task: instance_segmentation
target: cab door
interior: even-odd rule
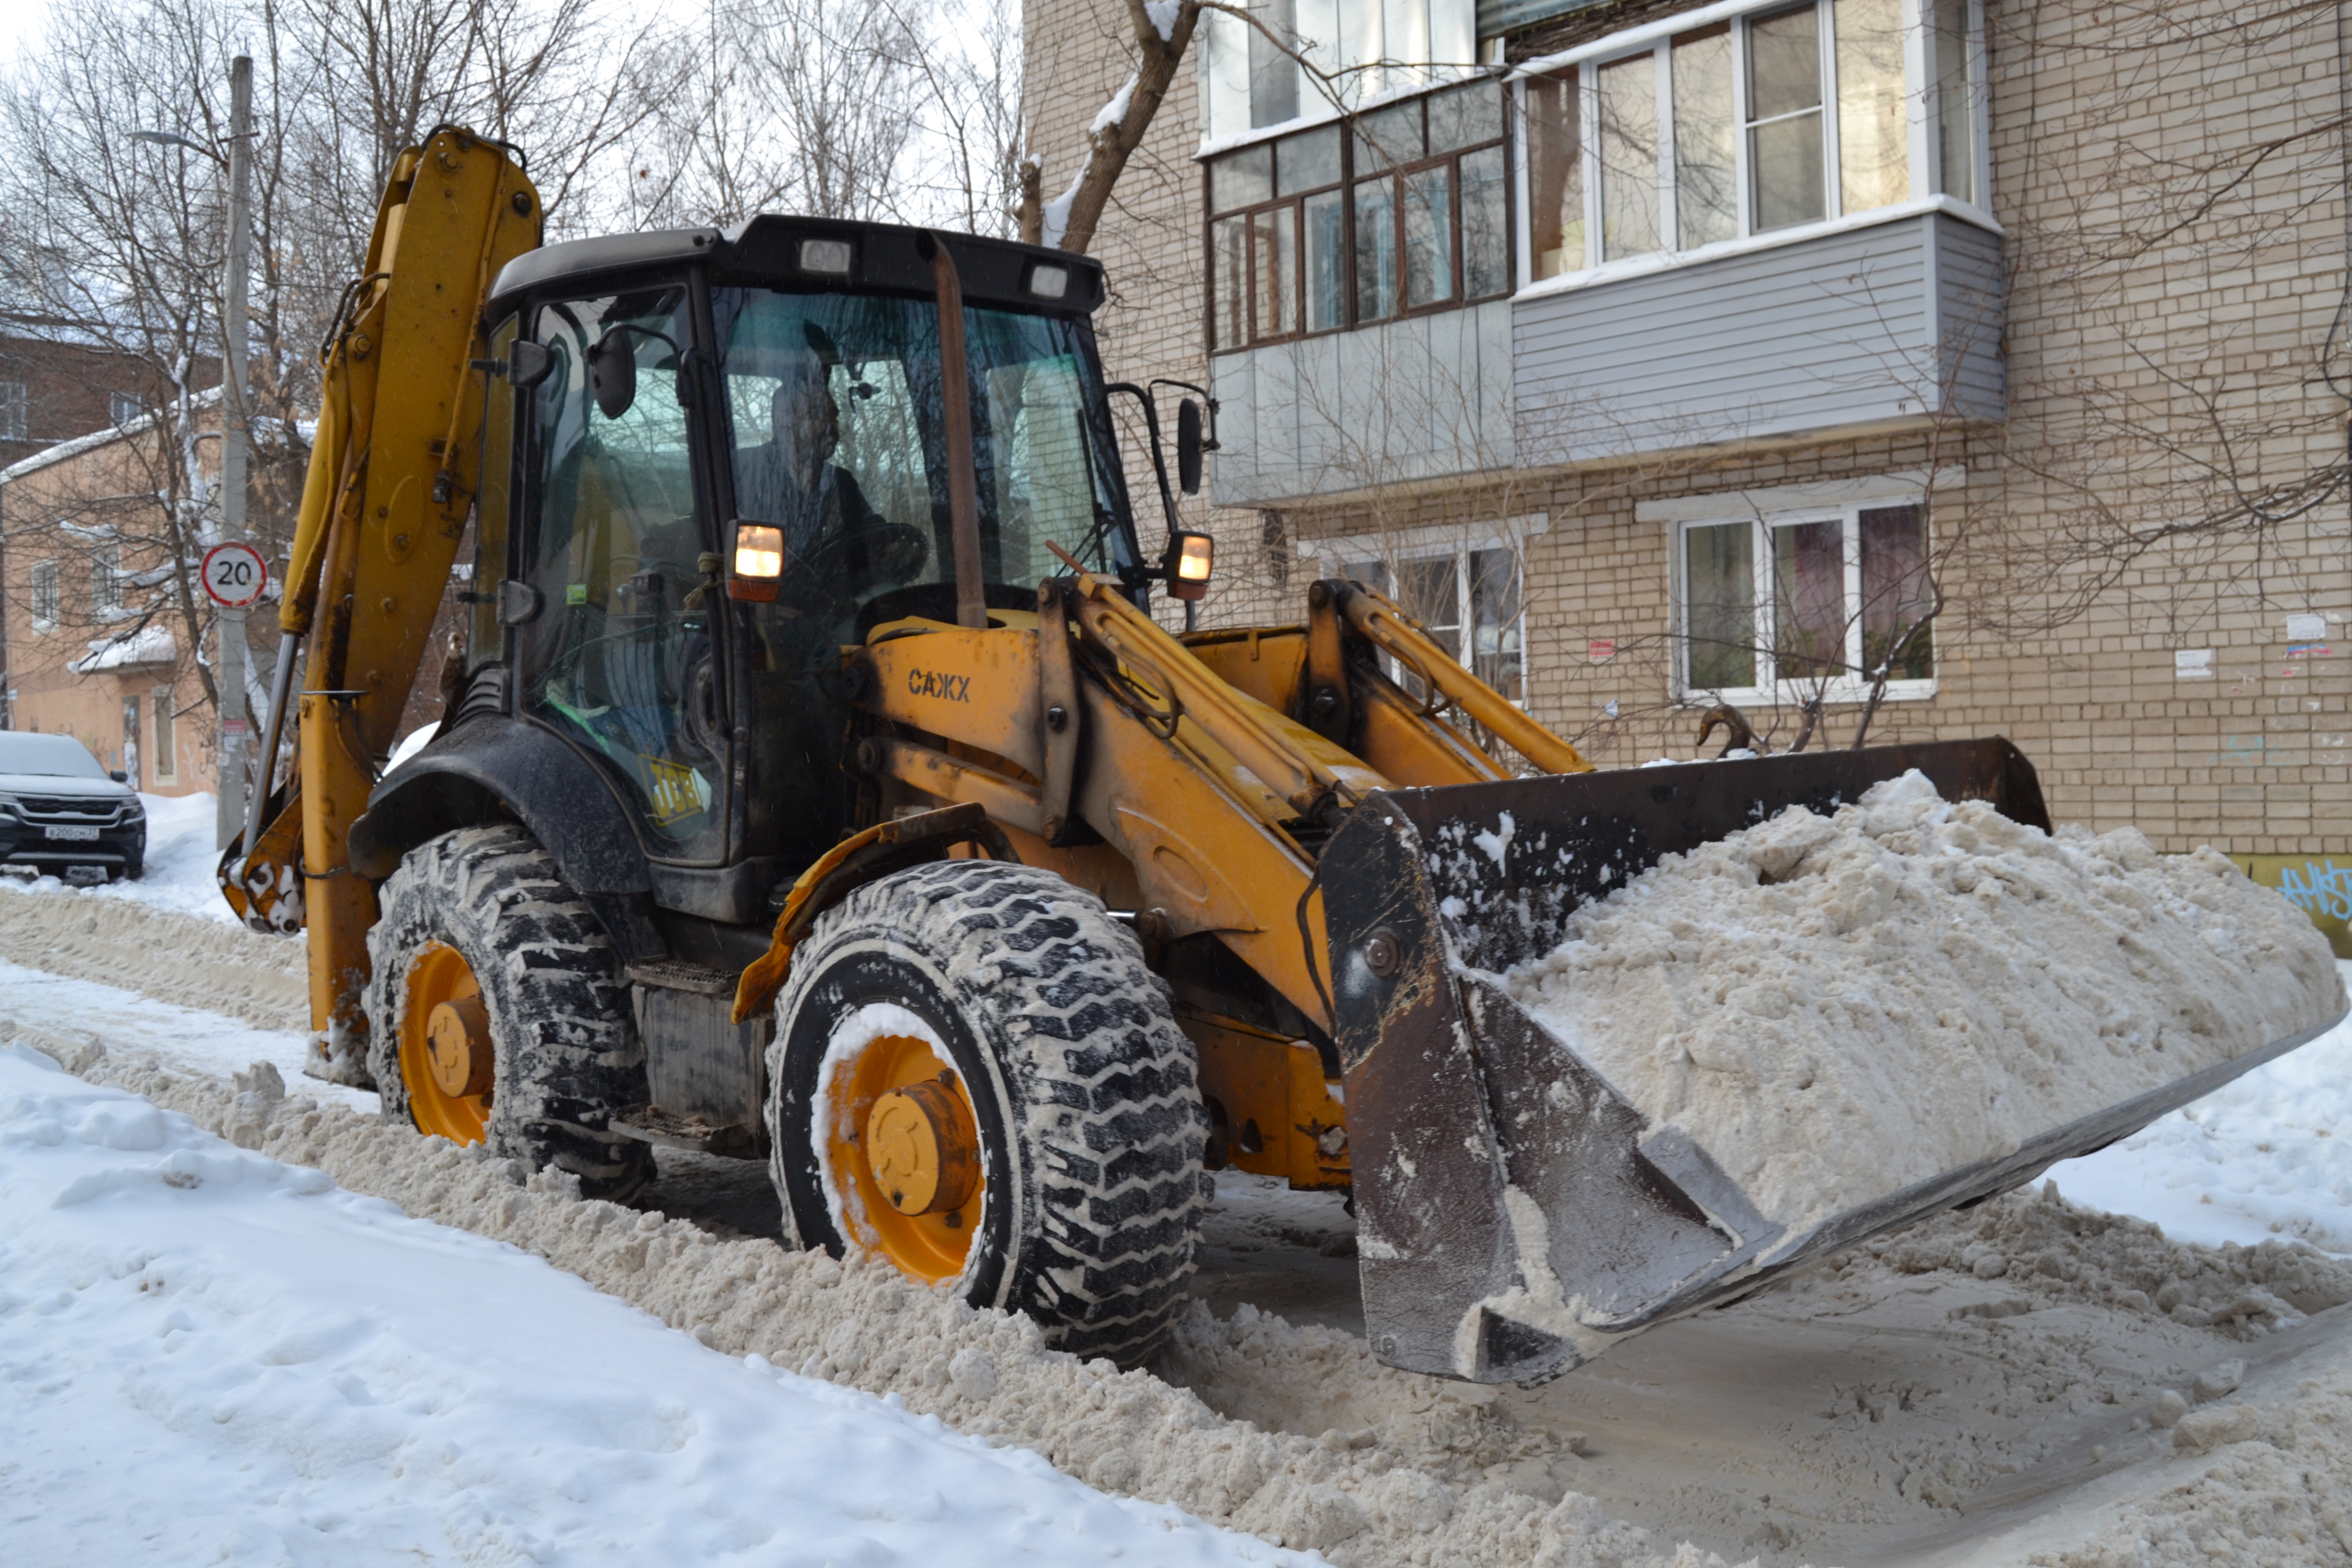
[[[681,281],[536,306],[528,334],[553,353],[552,370],[528,396],[527,515],[519,563],[526,591],[517,641],[518,711],[558,731],[604,762],[634,805],[641,838],[651,858],[683,865],[718,865],[729,857],[731,763],[720,589],[709,585],[701,557],[717,547],[703,487],[697,483],[688,353],[693,339],[688,287]]]

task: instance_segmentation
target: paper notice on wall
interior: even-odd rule
[[[1607,662],[1614,658],[1616,650],[1613,639],[1588,639],[1588,660],[1594,663]]]
[[[2285,617],[2285,634],[2287,644],[2287,657],[2292,660],[2332,656],[2332,650],[2327,643],[2326,617],[2320,613],[2292,614]]]
[[[2195,649],[2177,649],[2174,656],[2176,679],[2209,679],[2214,677],[2214,650],[2210,648]]]

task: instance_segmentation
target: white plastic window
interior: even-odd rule
[[[1344,563],[1341,574],[1388,594],[1457,661],[1514,703],[1525,703],[1524,614],[1519,552],[1508,544],[1462,543],[1405,547],[1389,555]],[[1417,680],[1391,664],[1389,673],[1419,695]]]
[[[1771,5],[1613,55],[1601,54],[1517,84],[1528,227],[1524,256],[1529,278],[1539,280],[1644,257],[1685,254],[1900,205],[1931,192],[1985,206],[1982,16],[1980,0],[1809,0],[1809,4]]]
[[[1863,696],[1885,668],[1892,698],[1924,697],[1934,691],[1934,656],[1926,510],[1920,501],[1877,500],[1759,516],[1685,521],[1677,525],[1678,679],[1683,692],[1738,702],[1800,703],[1810,700],[1847,700]]]

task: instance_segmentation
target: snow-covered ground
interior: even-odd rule
[[[37,1052],[0,1045],[0,1532],[8,1563],[32,1568],[73,1563],[1302,1563],[1313,1561],[1155,1505],[1105,1497],[1022,1449],[992,1447],[881,1399],[714,1352],[516,1248],[403,1215],[393,1205],[341,1192],[326,1176],[239,1150],[140,1099],[74,1079]]]
[[[2210,1246],[2294,1238],[2337,1255],[2352,1255],[2352,1021],[2095,1154],[2053,1166],[2049,1174],[2068,1199],[2089,1206],[2151,1220],[2177,1239]],[[2352,963],[2338,963],[2352,987]]]
[[[1159,1505],[1112,1500],[1086,1487],[1088,1457],[947,1410],[957,1425],[1043,1450],[983,1447],[874,1396],[745,1364],[505,1244],[415,1220],[17,1054],[0,1054],[0,1562],[182,1561],[590,1563],[612,1559],[882,1562],[919,1551],[958,1560],[1308,1561]],[[2190,1386],[2168,1368],[2286,1345],[2293,1313],[2266,1342],[2039,1296],[2042,1279],[1987,1281],[1960,1262],[1859,1269],[1666,1329],[1543,1391],[1482,1406],[1475,1430],[1532,1445],[1539,1418],[1579,1428],[1566,1448],[1541,1447],[1558,1488],[1601,1499],[1611,1515],[1771,1563],[1869,1560],[1806,1532],[1841,1508],[1910,1509],[1858,1466],[1884,1450],[1904,1473],[1967,1458],[2042,1465],[2034,1420],[2137,1408],[2151,1379]],[[2294,1239],[2352,1257],[2352,1028],[2343,1027],[2105,1152],[2051,1172],[2070,1201],[2144,1217],[2196,1244]],[[163,983],[136,970],[137,943],[212,938],[169,916],[48,923],[19,909],[14,964],[0,963],[0,1042],[12,1035],[163,1055],[217,1078],[267,1058],[294,1092],[371,1110],[375,1099],[299,1078],[302,1037],[182,1005],[226,958]],[[1160,1374],[1267,1432],[1378,1434],[1378,1453],[1425,1425],[1411,1461],[1433,1470],[1459,1420],[1409,1412],[1421,1383],[1364,1368],[1357,1332],[1327,1342],[1234,1307],[1276,1301],[1236,1265],[1229,1293]],[[42,900],[113,899],[227,920],[211,880],[211,804],[151,800],[151,878],[94,889],[36,883]],[[1806,1379],[1958,1391],[1847,1434]],[[1738,1403],[1682,1406],[1711,1388],[1710,1346],[1727,1357],[1724,1388],[1747,1389],[1766,1364],[1788,1369],[1752,1423],[1769,1438],[1743,1448]],[[1466,1462],[1446,1554],[1459,1555],[1480,1475],[1540,1489],[1541,1477],[1512,1449]],[[1432,1541],[1378,1513],[1388,1544],[1364,1534],[1333,1550],[1336,1561],[1403,1564]],[[1264,1242],[1309,1253],[1349,1230],[1336,1210],[1303,1242],[1270,1208]],[[2283,1441],[2270,1461],[2306,1468],[2323,1492],[2352,1468]],[[87,946],[79,969],[149,993],[20,965],[68,962],[51,926]],[[2158,1454],[2135,1470],[2134,1497],[2198,1461]],[[1697,1457],[1678,1468],[1640,1447],[1644,1421]],[[2022,1433],[1979,1433],[1979,1411],[2023,1403]],[[1174,1489],[1151,1492],[1221,1520],[1224,1505]],[[2037,1406],[2037,1379],[2094,1394]],[[1739,1533],[1768,1516],[1797,1536],[1783,1538]],[[1515,1546],[1475,1560],[1515,1564],[1534,1555]],[[2313,1333],[2347,1310],[2311,1305]],[[2097,1367],[2063,1359],[2080,1340]]]
[[[226,1077],[264,1060],[275,1065],[285,1082],[313,1099],[345,1103],[372,1113],[379,1105],[376,1094],[300,1077],[306,1058],[306,1037],[295,1031],[262,1029],[220,1014],[152,998],[118,986],[67,977],[0,960],[0,1043],[16,1016],[113,1045],[163,1051],[174,1060]]]

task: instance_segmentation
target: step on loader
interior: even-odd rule
[[[1491,975],[1550,946],[1570,913],[1659,858],[1802,805],[1825,810],[1913,767],[1943,792],[2047,826],[2032,768],[2001,740],[1598,773],[1371,586],[1317,581],[1297,623],[1171,633],[1149,610],[1153,594],[1196,604],[1214,570],[1210,540],[1177,525],[1209,442],[1199,388],[1105,383],[1090,323],[1106,285],[1088,258],[965,236],[788,216],[541,246],[539,196],[508,148],[446,127],[403,157],[324,356],[324,404],[292,553],[264,757],[293,723],[295,766],[260,793],[221,883],[250,924],[308,931],[317,1074],[376,1086],[388,1117],[575,1175],[584,1194],[626,1199],[664,1146],[769,1163],[791,1244],[881,1256],[913,1278],[1037,1319],[1054,1344],[1130,1363],[1146,1356],[1181,1301],[1213,1171],[1233,1168],[1354,1194],[1370,1345],[1391,1365],[1484,1382],[1548,1377],[1640,1329],[1738,1294],[1829,1250],[2005,1188],[2138,1126],[2256,1057],[2047,1131],[2019,1151],[1783,1235],[1686,1135],[1654,1126],[1494,985]],[[431,743],[386,768],[435,625],[451,605],[457,631]],[[1111,412],[1116,399],[1140,413],[1168,539],[1155,557],[1139,542]],[[1432,847],[1507,816],[1529,854],[1444,858]],[[1158,418],[1167,391],[1180,398],[1171,487]]]

